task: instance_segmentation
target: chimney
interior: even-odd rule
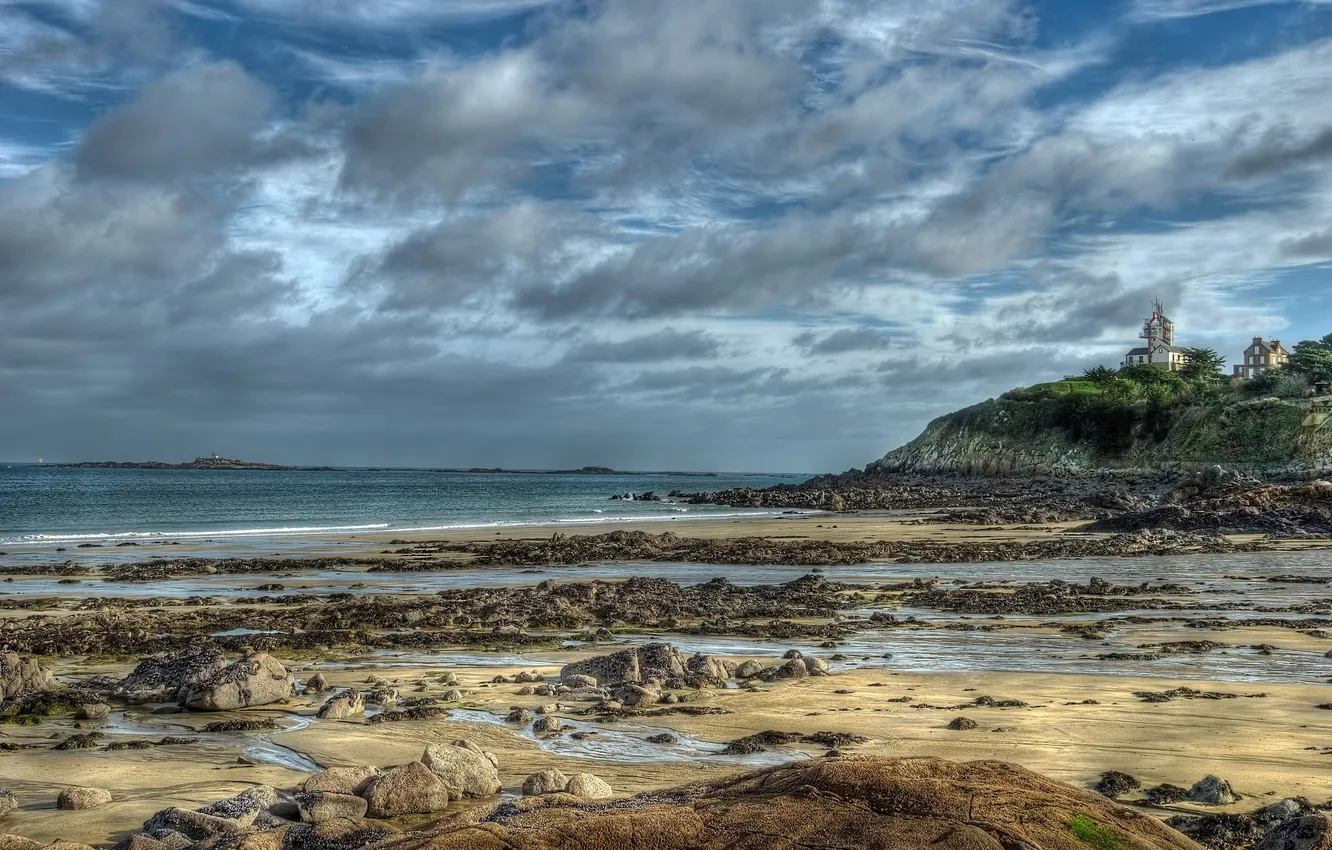
[[[1263,341],[1261,337],[1253,337],[1252,344],[1256,346],[1261,345]]]

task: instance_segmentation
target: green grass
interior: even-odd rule
[[[1095,822],[1091,817],[1084,815],[1077,815],[1071,821],[1069,826],[1074,837],[1085,844],[1098,850],[1132,850],[1132,845],[1128,842],[1116,835],[1114,831]]]

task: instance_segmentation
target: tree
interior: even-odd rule
[[[1099,365],[1084,371],[1084,377],[1099,388],[1104,390],[1110,386],[1117,377],[1117,372],[1102,365]]]
[[[1190,348],[1185,350],[1185,363],[1182,373],[1183,377],[1191,382],[1207,385],[1213,384],[1221,378],[1226,359],[1210,348]]]
[[[1292,371],[1315,381],[1332,381],[1332,333],[1318,341],[1308,340],[1298,343],[1291,352],[1288,368]]]

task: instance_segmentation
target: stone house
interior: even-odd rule
[[[1242,363],[1234,365],[1233,370],[1234,377],[1247,380],[1269,370],[1282,367],[1289,362],[1289,353],[1282,345],[1281,340],[1264,341],[1263,337],[1254,337],[1250,346],[1245,349],[1242,359]]]

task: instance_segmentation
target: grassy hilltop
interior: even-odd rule
[[[983,475],[1072,473],[1107,468],[1150,468],[1220,464],[1262,472],[1307,472],[1332,470],[1332,398],[1314,396],[1314,389],[1332,378],[1332,337],[1299,344],[1289,366],[1240,383],[1223,376],[1224,361],[1209,349],[1191,350],[1185,370],[1172,373],[1145,366],[1090,370],[1082,377],[1010,391],[1003,396],[935,419],[919,437],[868,467],[868,472],[930,472]]]

